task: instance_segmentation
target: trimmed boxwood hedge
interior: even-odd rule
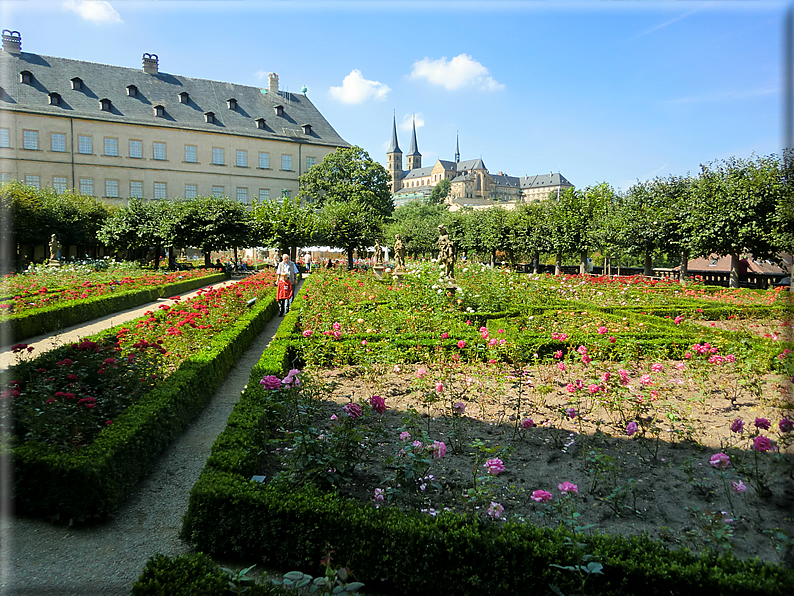
[[[111,294],[46,306],[14,315],[0,322],[0,336],[9,338],[12,343],[106,316],[113,313],[142,305],[167,296],[174,296],[207,285],[218,283],[230,277],[226,273],[216,273],[200,278],[196,278],[149,288],[115,292]]]
[[[131,406],[108,427],[104,429],[93,442],[76,453],[56,452],[37,442],[30,441],[14,445],[13,450],[15,480],[14,495],[16,510],[22,513],[40,515],[58,515],[62,518],[76,520],[105,517],[125,501],[134,485],[151,470],[157,457],[201,410],[250,343],[276,313],[277,305],[274,293],[270,293],[248,310],[242,312],[232,327],[214,336],[209,347],[193,355],[156,388]],[[119,326],[102,334],[117,332]]]
[[[694,555],[686,549],[672,551],[646,537],[626,538],[602,535],[574,537],[584,545],[572,548],[567,533],[526,524],[489,522],[452,513],[431,517],[416,512],[406,513],[394,508],[375,509],[372,505],[342,498],[334,493],[322,493],[310,485],[294,489],[276,484],[263,484],[252,481],[270,433],[270,413],[275,407],[258,382],[265,374],[281,374],[295,362],[299,340],[289,338],[297,327],[297,314],[289,313],[277,338],[263,354],[223,433],[218,438],[200,478],[192,490],[181,537],[203,551],[222,556],[235,556],[281,568],[316,573],[317,562],[327,544],[334,549],[337,562],[348,566],[368,588],[383,587],[406,593],[458,596],[472,594],[509,595],[547,591],[550,583],[558,586],[566,593],[578,587],[578,576],[549,565],[579,565],[587,553],[604,565],[604,574],[588,580],[588,594],[620,595],[629,593],[726,595],[731,594],[778,594],[794,584],[794,571],[756,561],[740,561],[729,555]],[[313,344],[307,341],[302,347],[311,350]]]

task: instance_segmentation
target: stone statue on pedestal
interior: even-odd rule
[[[395,265],[395,270],[405,269],[405,253],[406,253],[404,245],[401,239],[400,234],[396,234],[395,237],[394,250],[396,266]]]
[[[444,225],[442,224],[438,226],[439,233],[439,237],[437,245],[439,250],[438,258],[439,262],[444,265],[444,270],[446,278],[450,280],[454,280],[454,274],[455,254],[454,245],[450,238]]]
[[[52,234],[49,244],[50,257],[50,261],[58,261],[60,256],[60,252],[62,247],[55,234]]]

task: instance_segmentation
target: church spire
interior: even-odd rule
[[[413,122],[412,138],[409,151],[408,156],[413,156],[417,155],[422,156],[418,151],[417,144],[416,132],[415,121],[414,117]]]
[[[459,140],[459,136],[457,130],[456,132],[456,145],[455,162],[458,163],[460,162]]]
[[[396,153],[402,153],[399,147],[398,143],[396,125],[396,112],[393,116],[393,132],[390,146],[387,150],[387,154]]]
[[[409,152],[407,156],[406,163],[408,170],[418,169],[422,167],[421,162],[421,154],[418,150],[417,146],[416,133],[415,118],[413,121],[413,127],[411,143]]]

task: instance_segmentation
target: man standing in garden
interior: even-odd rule
[[[312,258],[311,252],[307,252],[305,255],[304,260],[306,268],[306,272],[309,273],[311,272]]]
[[[297,280],[295,265],[290,261],[289,254],[285,253],[282,257],[282,261],[278,265],[276,270],[277,278],[277,298],[279,306],[280,316],[284,316],[289,310],[293,294],[293,289]]]

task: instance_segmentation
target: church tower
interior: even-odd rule
[[[399,147],[397,138],[396,125],[396,116],[394,116],[393,131],[391,142],[387,152],[387,169],[390,174],[392,179],[391,188],[391,192],[395,193],[402,188],[403,169],[402,168],[402,152]]]
[[[459,137],[457,131],[456,134],[456,148],[455,159],[455,163],[459,163],[460,161],[459,141]]]
[[[415,120],[413,120],[413,127],[411,144],[407,158],[407,168],[409,171],[414,169],[421,168],[421,153],[419,153],[417,146]]]

